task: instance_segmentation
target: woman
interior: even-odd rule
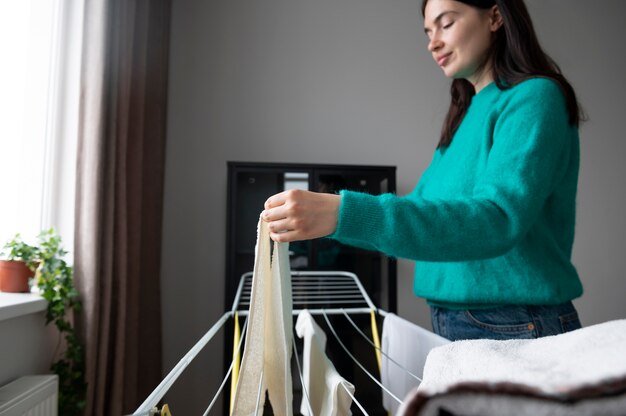
[[[578,316],[570,300],[582,295],[582,286],[571,260],[575,218],[575,204],[579,163],[578,126],[580,115],[575,93],[556,65],[541,49],[523,0],[425,0],[422,7],[429,49],[435,61],[452,81],[450,105],[434,157],[414,190],[403,198],[389,194],[375,196],[347,191],[335,195],[298,191],[288,191],[269,197],[262,217],[268,222],[273,240],[284,242],[328,236],[343,243],[416,261],[414,292],[431,304],[433,331],[451,340],[483,338],[500,339],[541,337],[580,328]]]

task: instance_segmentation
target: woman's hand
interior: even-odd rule
[[[288,242],[318,238],[332,234],[335,230],[337,225],[339,208],[341,201],[341,195],[313,192],[293,189],[271,196],[265,203],[265,210],[261,218],[269,224],[270,236],[275,242]]]

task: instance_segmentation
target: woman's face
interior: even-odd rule
[[[501,26],[502,21],[496,6],[490,9],[479,9],[454,0],[429,0],[424,11],[425,25],[425,31],[429,38],[428,48],[437,64],[442,68],[446,76],[452,78],[464,78],[471,82],[477,91],[492,81],[491,71],[488,64],[483,66],[492,41],[492,34]]]

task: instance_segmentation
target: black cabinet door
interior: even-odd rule
[[[232,303],[241,275],[253,269],[257,222],[265,201],[271,195],[292,188],[306,189],[311,191],[335,193],[343,189],[378,194],[395,191],[395,167],[383,166],[329,165],[308,164],[228,162],[227,277],[225,299],[227,306]],[[391,312],[396,312],[396,263],[380,253],[363,250],[341,244],[331,239],[323,238],[307,241],[290,243],[291,270],[336,270],[353,272],[359,277],[369,295],[377,306]]]

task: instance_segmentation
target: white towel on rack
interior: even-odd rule
[[[326,336],[322,329],[315,322],[308,310],[304,310],[299,313],[296,324],[296,334],[304,340],[303,355],[303,377],[306,393],[303,390],[303,397],[300,412],[306,416],[312,415],[306,402],[307,396],[314,416],[338,416],[351,415],[350,409],[352,402],[351,396],[346,392],[346,388],[354,395],[354,386],[339,375],[332,363],[325,354]]]
[[[450,341],[423,328],[393,314],[389,313],[385,318],[383,325],[381,348],[383,352],[381,367],[381,383],[396,396],[402,399],[420,383],[418,381],[404,370],[406,369],[418,377],[422,378],[423,370],[427,356],[432,348],[450,343]],[[397,411],[400,405],[396,400],[383,390],[383,407],[394,415]],[[402,367],[391,361],[388,357],[399,363]]]
[[[293,415],[292,404],[291,356],[292,338],[292,324],[291,281],[289,265],[288,244],[274,243],[273,255],[270,254],[271,249],[268,225],[260,218],[258,229],[247,332],[239,377],[234,399],[233,416],[247,416],[255,414],[258,391],[261,386],[261,394],[259,409],[263,408],[266,389],[275,416],[289,416]]]

